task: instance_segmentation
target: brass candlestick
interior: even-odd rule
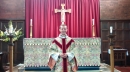
[[[111,71],[112,72],[114,72],[114,55],[113,46],[114,44],[112,39],[116,36],[115,35],[114,36],[111,32],[109,36],[108,34],[108,36],[110,40],[110,63],[111,67],[110,65]]]
[[[94,25],[92,25],[92,36],[95,37],[95,34]]]
[[[32,25],[30,25],[30,38],[32,38]]]

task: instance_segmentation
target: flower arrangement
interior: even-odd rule
[[[0,30],[0,35],[1,39],[0,40],[4,41],[5,42],[9,42],[10,40],[11,39],[7,36],[11,35],[9,34],[13,35],[12,41],[13,40],[14,41],[18,40],[21,36],[23,36],[21,29],[22,31],[22,28],[21,28],[17,30],[16,31],[17,26],[13,29],[12,21],[10,20],[8,23],[8,27],[7,29],[5,25],[4,28],[5,26],[5,32],[4,32]]]

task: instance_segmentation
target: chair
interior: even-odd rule
[[[127,49],[114,49],[114,62],[119,61],[123,61],[126,67],[126,57]]]
[[[3,72],[4,72],[3,64],[2,60],[3,62],[3,53],[1,51],[0,55],[0,72],[2,71]]]
[[[4,55],[1,51],[0,54],[0,72],[5,72],[10,69],[9,68],[8,66],[3,66],[3,57]]]
[[[125,67],[126,65],[126,59],[127,53],[127,49],[122,49],[121,46],[117,45],[115,46],[113,46],[114,56],[114,62],[120,61],[124,62]],[[109,50],[108,48],[108,52],[110,55],[110,48]],[[110,56],[109,54],[109,59],[110,57]]]

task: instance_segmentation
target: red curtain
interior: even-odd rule
[[[100,31],[99,18],[100,20],[99,13],[99,0],[25,0],[26,4],[26,37],[29,38],[30,36],[30,19],[32,19],[32,23],[33,27],[32,28],[33,34],[33,38],[54,38],[58,36],[59,34],[59,27],[61,23],[61,15],[58,11],[58,13],[54,13],[54,9],[61,9],[61,4],[64,3],[65,5],[65,9],[71,9],[71,13],[65,13],[66,16],[65,20],[65,24],[66,24],[68,28],[68,33],[67,31],[68,36],[76,38],[77,37],[92,37],[92,19],[94,19],[95,27],[94,26],[95,30],[96,37],[99,37],[100,35]]]

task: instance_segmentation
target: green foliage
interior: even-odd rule
[[[8,24],[8,30],[5,26],[6,31],[4,32],[0,30],[0,35],[1,39],[0,40],[4,41],[5,42],[9,42],[10,40],[9,36],[8,38],[9,32],[11,30],[12,30],[13,40],[14,41],[18,40],[22,35],[23,37],[23,34],[21,30],[22,30],[22,28],[18,29],[19,30],[16,30],[17,26],[14,30],[13,28],[12,21],[9,21]]]

